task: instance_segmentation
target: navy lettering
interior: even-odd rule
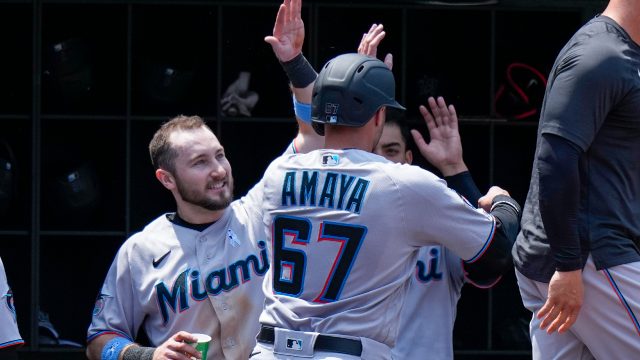
[[[305,206],[308,201],[310,206],[316,206],[316,190],[318,178],[318,172],[314,171],[311,176],[310,176],[308,171],[303,171],[300,192],[300,205]]]
[[[292,205],[296,205],[295,192],[295,172],[287,172],[284,179],[282,193],[282,206]]]
[[[419,260],[416,266],[416,276],[418,280],[422,282],[427,283],[433,280],[438,281],[442,279],[443,275],[439,268],[440,250],[434,247],[430,249],[429,254],[432,256],[429,260],[429,265],[427,266],[423,261]]]

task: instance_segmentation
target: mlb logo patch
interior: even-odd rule
[[[340,159],[339,155],[335,154],[323,154],[322,159],[322,165],[329,166],[334,166],[339,164]]]
[[[287,338],[286,344],[286,348],[292,350],[301,351],[303,347],[303,343],[302,339],[299,339]]]

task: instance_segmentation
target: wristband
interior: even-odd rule
[[[291,97],[293,98],[294,112],[297,118],[298,118],[305,123],[310,124],[311,122],[311,104],[307,104],[298,102],[295,96],[295,95]]]
[[[101,354],[101,360],[118,360],[119,355],[122,350],[127,346],[133,342],[123,337],[114,337],[104,345]]]
[[[515,210],[516,214],[519,214],[521,210],[518,204],[511,198],[507,196],[503,195],[498,195],[494,200],[494,201],[491,207],[490,211],[493,211],[497,205],[501,204],[505,204],[509,206]]]
[[[152,347],[146,347],[132,346],[125,351],[123,355],[123,360],[152,360],[156,348]]]
[[[297,56],[290,60],[285,62],[280,62],[294,88],[305,88],[317,78],[317,74],[316,72],[301,52]]]

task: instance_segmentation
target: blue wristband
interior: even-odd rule
[[[101,357],[102,360],[118,360],[119,355],[126,346],[133,342],[123,337],[115,337],[106,343],[102,350]]]
[[[295,114],[299,119],[305,123],[310,124],[311,122],[311,104],[307,104],[298,102],[294,95],[293,97],[292,95],[293,100],[294,110]]]

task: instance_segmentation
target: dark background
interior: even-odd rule
[[[83,345],[95,298],[118,247],[128,236],[162,213],[174,210],[172,196],[155,180],[147,151],[148,142],[160,123],[177,114],[199,115],[209,122],[225,146],[233,168],[237,197],[245,193],[260,177],[270,160],[283,151],[296,132],[286,78],[263,37],[270,34],[280,1],[41,1],[1,1],[0,6],[0,137],[0,157],[12,161],[11,181],[2,181],[10,196],[0,204],[0,252],[15,298],[20,330],[27,345],[20,350],[21,359],[83,359],[85,349],[47,343],[47,332],[37,325],[39,311],[46,313],[61,338]],[[372,23],[384,23],[387,34],[378,54],[394,53],[398,100],[407,107],[406,120],[413,127],[426,131],[416,109],[431,95],[441,95],[458,109],[466,162],[483,192],[493,183],[507,189],[521,204],[525,201],[537,131],[537,115],[515,120],[514,114],[539,107],[540,86],[532,85],[532,73],[512,73],[515,82],[529,92],[531,104],[519,103],[509,88],[501,92],[509,63],[525,63],[547,76],[557,52],[579,26],[605,7],[606,1],[544,1],[504,0],[492,5],[435,5],[427,1],[304,1],[303,15],[306,28],[305,55],[316,68],[338,53],[355,52],[361,36]],[[530,359],[527,326],[529,314],[523,307],[512,274],[489,291],[464,286],[453,340],[458,359]],[[242,70],[251,72],[250,89],[261,96],[250,117],[224,117],[221,112],[219,98]]]

